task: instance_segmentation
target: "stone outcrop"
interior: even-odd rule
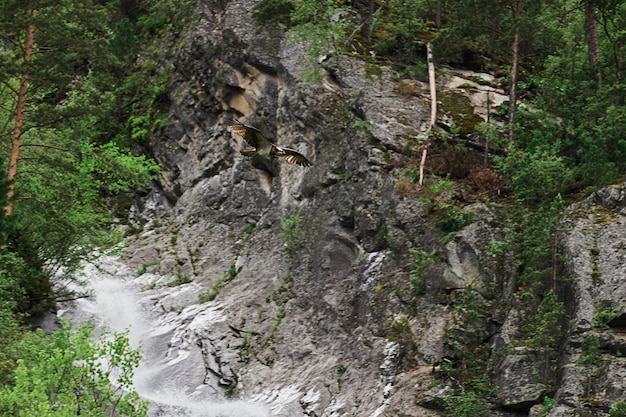
[[[562,234],[569,283],[561,290],[571,321],[556,365],[540,353],[515,344],[522,312],[516,308],[509,269],[511,260],[494,254],[488,247],[507,238],[495,214],[484,203],[465,204],[463,186],[455,185],[450,197],[422,194],[402,169],[416,164],[413,156],[428,126],[429,103],[425,95],[400,93],[388,67],[372,75],[361,60],[344,56],[328,61],[335,78],[331,89],[318,82],[305,83],[300,78],[309,61],[303,45],[286,40],[280,28],[256,24],[249,12],[255,1],[200,1],[196,10],[197,24],[184,34],[169,59],[175,67],[167,93],[171,102],[167,127],[149,141],[150,152],[163,168],[163,175],[146,196],[138,200],[132,219],[143,231],[129,238],[126,261],[140,272],[145,291],[154,293],[152,311],[190,317],[170,341],[172,347],[198,345],[211,390],[268,404],[274,416],[442,416],[446,398],[454,392],[456,383],[436,371],[449,353],[445,333],[453,326],[450,307],[459,291],[471,284],[484,297],[494,290],[503,304],[494,317],[486,317],[480,332],[493,349],[489,370],[498,390],[490,399],[492,416],[536,415],[545,395],[555,397],[555,406],[548,416],[601,415],[623,397],[624,353],[626,322],[623,247],[623,189],[614,187],[600,192],[572,210],[573,227]],[[228,130],[226,120],[235,117],[260,128],[274,141],[303,153],[314,163],[310,169],[241,157],[242,141]],[[438,206],[433,198],[446,198],[472,217],[460,230],[445,237],[436,224]],[[581,345],[588,334],[598,335],[604,362],[594,365],[580,366]],[[600,309],[616,309],[603,331],[594,327],[594,317]],[[415,252],[431,258],[427,266],[416,273]],[[192,316],[216,310],[221,320],[192,320]],[[181,285],[167,285],[178,278]]]

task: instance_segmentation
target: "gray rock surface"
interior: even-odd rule
[[[428,122],[429,103],[426,96],[398,94],[391,68],[382,68],[379,75],[368,74],[362,61],[345,55],[334,63],[340,91],[326,89],[322,83],[305,83],[300,78],[308,58],[300,44],[286,41],[279,29],[258,26],[248,12],[255,1],[200,1],[196,10],[197,24],[184,34],[170,60],[176,66],[168,92],[171,104],[167,128],[150,140],[150,151],[163,168],[163,177],[135,207],[132,219],[145,230],[130,239],[126,262],[138,271],[144,269],[143,285],[157,287],[153,308],[163,314],[191,314],[216,305],[223,320],[190,324],[174,339],[199,346],[205,371],[234,397],[267,403],[275,416],[444,416],[445,398],[454,392],[455,383],[434,371],[449,353],[446,341],[455,294],[470,283],[485,297],[492,292],[501,303],[494,317],[485,317],[482,333],[494,351],[488,368],[498,389],[490,400],[493,416],[537,415],[544,396],[556,398],[550,416],[606,415],[609,407],[624,397],[626,369],[623,359],[626,295],[624,250],[626,237],[623,187],[606,188],[570,210],[571,225],[561,236],[565,273],[571,280],[557,290],[569,313],[568,331],[553,369],[541,354],[516,345],[525,312],[517,305],[508,255],[496,256],[489,246],[508,239],[497,218],[487,204],[478,203],[462,208],[473,213],[473,221],[446,241],[434,223],[437,214],[416,188],[403,191],[396,185],[404,178],[401,168],[415,162],[406,144],[420,143]],[[226,120],[235,117],[260,128],[277,143],[297,149],[313,162],[311,169],[247,159],[238,154],[243,142],[228,130]],[[591,333],[601,339],[603,362],[595,367],[579,364],[583,339]],[[430,254],[434,260],[422,273],[424,288],[418,296],[410,278],[415,265],[411,249]],[[601,309],[616,309],[607,329],[594,328],[594,315]],[[406,340],[390,340],[392,324],[407,318]],[[284,223],[300,215],[302,235],[283,230]],[[163,292],[164,284],[182,276],[192,281]],[[293,250],[285,246],[285,237],[292,239]],[[160,274],[157,282],[150,282],[150,273]]]

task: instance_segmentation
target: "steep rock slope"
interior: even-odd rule
[[[472,213],[472,223],[444,240],[433,210],[438,200],[460,204],[467,189],[456,185],[440,194],[421,194],[401,172],[414,161],[410,155],[427,126],[429,102],[422,94],[399,94],[388,68],[373,75],[360,60],[343,57],[334,63],[334,77],[321,84],[300,81],[307,59],[302,45],[285,40],[279,29],[256,25],[249,12],[255,1],[201,1],[195,10],[199,22],[184,35],[169,59],[175,68],[168,92],[171,103],[167,128],[150,141],[150,151],[164,169],[162,180],[138,203],[135,220],[145,225],[126,252],[136,270],[159,273],[162,279],[145,287],[155,292],[153,310],[167,313],[218,308],[222,311],[222,321],[189,327],[177,334],[189,343],[201,346],[206,373],[217,377],[221,390],[230,395],[267,403],[275,416],[442,416],[445,397],[451,394],[455,382],[435,372],[448,353],[445,330],[454,327],[450,306],[459,290],[469,284],[495,292],[504,303],[479,326],[483,339],[494,348],[490,368],[499,390],[489,398],[492,415],[525,415],[547,395],[557,394],[557,406],[550,415],[575,415],[584,395],[582,381],[571,382],[577,368],[575,334],[567,339],[558,369],[546,369],[543,355],[514,345],[519,313],[512,305],[513,290],[506,259],[496,259],[488,250],[489,243],[506,240],[495,215],[482,203],[463,207],[460,213]],[[229,131],[226,121],[233,116],[260,128],[279,144],[299,150],[313,162],[311,169],[252,160],[238,155],[243,142]],[[590,330],[593,298],[583,304],[572,300],[568,306],[578,322],[587,316],[577,333]],[[571,256],[572,274],[585,274],[591,261],[583,255]],[[570,245],[573,254],[590,253],[584,241]],[[606,399],[598,409],[604,410],[615,395],[602,393],[599,385],[594,394]],[[606,372],[607,377],[618,378],[623,366]],[[558,381],[573,388],[551,386],[545,380]],[[584,291],[573,285],[560,291]]]

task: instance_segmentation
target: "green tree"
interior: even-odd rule
[[[5,249],[24,259],[28,269],[24,274],[14,276],[27,291],[26,304],[19,307],[23,311],[50,308],[55,298],[50,281],[51,277],[68,278],[90,251],[111,215],[110,204],[105,199],[147,181],[156,171],[156,165],[143,157],[134,157],[127,148],[120,147],[120,140],[106,132],[100,122],[118,106],[114,83],[109,83],[104,75],[111,72],[116,58],[108,44],[112,40],[110,26],[112,15],[106,3],[87,1],[82,2],[41,0],[29,2],[9,0],[0,5],[0,33],[4,34],[0,48],[0,92],[5,104],[0,110],[0,118],[3,122],[0,135],[12,138],[9,147],[0,147],[0,158],[6,160],[8,186],[3,223],[12,226],[3,231]]]
[[[626,402],[622,401],[619,401],[610,408],[609,413],[609,417],[626,417]]]
[[[294,251],[298,242],[304,237],[304,231],[301,226],[303,220],[302,216],[296,214],[292,214],[284,222],[282,227],[282,231],[279,235],[283,241],[286,250],[290,253]]]
[[[549,353],[552,357],[556,356],[559,347],[559,343],[564,334],[566,313],[563,303],[559,302],[554,292],[550,290],[545,295],[539,305],[537,310],[532,316],[529,322],[523,329],[527,336],[526,343],[530,348],[541,350]]]
[[[487,315],[488,306],[480,294],[472,285],[468,285],[458,294],[453,304],[452,319],[452,326],[446,330],[447,342],[453,356],[460,362],[456,372],[456,378],[463,384],[472,384],[483,376],[487,359],[488,346],[484,342],[484,319]]]
[[[305,43],[308,47],[309,59],[309,67],[305,76],[309,79],[321,79],[321,74],[315,64],[321,57],[333,54],[337,55],[342,53],[346,45],[352,38],[351,34],[354,30],[354,26],[350,18],[350,9],[341,3],[334,0],[303,0],[294,3],[294,7],[291,13],[291,22],[293,26],[290,30],[290,36],[297,40]]]
[[[0,271],[0,345],[3,347],[0,350],[0,386],[11,382],[11,373],[15,366],[20,353],[18,345],[23,333],[19,322],[17,313],[20,302],[24,296],[24,292],[13,277],[11,271],[23,267],[23,263],[21,259],[17,259],[13,254],[0,254],[0,261],[4,267]]]
[[[460,393],[446,396],[444,400],[445,409],[451,413],[455,417],[473,417],[486,414],[489,408],[489,404],[484,395],[484,393],[471,390],[462,389]]]
[[[66,417],[79,415],[102,416],[118,416],[139,417],[147,415],[147,403],[141,400],[132,386],[132,377],[141,357],[138,350],[130,348],[126,333],[103,333],[94,341],[93,325],[80,326],[76,331],[67,323],[62,328],[49,337],[40,331],[26,335],[19,345],[22,355],[13,374],[13,384],[0,388],[0,412],[5,416],[19,416],[30,415],[35,416]]]

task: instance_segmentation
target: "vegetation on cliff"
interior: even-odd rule
[[[511,256],[515,290],[522,309],[531,313],[522,320],[518,343],[545,351],[547,368],[553,368],[566,315],[556,287],[560,259],[556,239],[569,195],[619,180],[624,170],[626,125],[624,71],[626,7],[622,2],[560,1],[533,2],[514,0],[507,2],[398,0],[374,1],[261,0],[251,13],[262,23],[280,24],[296,38],[310,43],[312,77],[322,56],[330,56],[323,69],[331,73],[340,69],[334,58],[343,54],[358,57],[373,75],[380,72],[379,66],[388,65],[397,70],[398,91],[403,91],[401,79],[427,79],[427,49],[433,53],[435,66],[461,67],[497,75],[495,87],[506,89],[511,99],[486,123],[469,122],[432,135],[446,139],[442,149],[453,163],[468,155],[467,150],[447,145],[461,135],[471,138],[486,151],[497,145],[501,154],[472,159],[463,169],[432,169],[435,174],[451,174],[446,180],[467,180],[476,167],[484,174],[471,180],[486,191],[502,190],[507,204],[504,214],[508,242],[492,242],[491,254],[499,259]],[[111,217],[125,213],[123,193],[146,183],[157,171],[155,164],[142,155],[143,141],[166,124],[168,101],[166,89],[171,69],[167,48],[188,22],[193,1],[140,0],[122,1],[12,1],[0,5],[1,134],[7,139],[0,150],[7,175],[0,192],[5,215],[0,217],[0,341],[4,347],[0,352],[1,399],[17,414],[19,387],[28,387],[46,369],[41,367],[45,351],[71,351],[78,341],[65,332],[51,339],[39,334],[25,341],[20,326],[22,316],[51,308],[58,297],[71,297],[60,285],[96,245],[112,241],[106,230]],[[500,308],[495,297],[470,286],[460,293],[451,310],[454,323],[446,337],[455,361],[441,374],[458,382],[459,391],[446,399],[445,408],[454,415],[475,415],[485,409],[494,390],[487,377],[488,348],[484,339],[484,320]],[[428,200],[440,218],[435,222],[447,239],[472,221],[471,213],[460,211],[460,203],[448,197]],[[416,298],[424,294],[424,270],[436,260],[430,250],[413,249],[411,278]],[[282,238],[290,255],[303,233],[300,218],[294,215],[283,226]],[[390,338],[412,341],[404,319],[397,321]],[[237,271],[225,275],[200,301],[212,300]],[[391,247],[392,236],[383,222],[376,237],[380,247]],[[41,351],[24,356],[24,342]],[[275,329],[286,311],[279,303]],[[453,97],[443,97],[442,105],[458,105]],[[186,276],[167,285],[177,285],[189,281]],[[403,167],[414,178],[415,165]],[[47,408],[51,397],[40,402]],[[407,145],[407,154],[418,152]],[[367,131],[368,120],[360,124]]]
[[[451,143],[460,135],[478,141],[473,145],[485,149],[485,158],[466,158],[467,150],[445,145],[442,153],[460,155],[449,159],[472,165],[463,170],[432,165],[433,172],[482,187],[486,191],[506,191],[505,210],[501,211],[508,237],[505,247],[498,247],[497,256],[512,254],[511,270],[515,276],[515,296],[524,314],[517,343],[539,351],[546,357],[544,383],[552,387],[559,347],[567,325],[567,315],[557,283],[565,279],[558,271],[562,260],[557,243],[567,201],[592,188],[620,181],[625,170],[626,141],[622,133],[626,128],[626,86],[623,75],[626,38],[626,5],[618,1],[598,2],[569,0],[536,2],[517,0],[508,2],[399,0],[342,2],[331,0],[261,0],[253,12],[259,21],[281,22],[296,39],[309,43],[311,75],[320,70],[332,73],[341,71],[339,60],[332,59],[343,54],[358,57],[368,65],[391,65],[397,71],[398,80],[410,78],[427,81],[428,54],[432,49],[437,67],[454,67],[489,73],[497,77],[490,87],[504,89],[510,98],[484,123],[464,124],[447,132],[437,132],[433,135]],[[493,392],[487,378],[487,359],[493,354],[480,336],[485,319],[503,308],[495,299],[464,302],[474,289],[466,288],[454,304],[454,325],[447,337],[456,367],[445,370],[444,376],[454,378],[460,389],[446,401],[446,408],[455,416],[478,415],[488,407],[486,400]],[[397,187],[409,196],[415,194],[410,184],[401,179]],[[504,155],[487,157],[488,147],[505,149]],[[455,207],[455,200],[437,202],[438,207]],[[404,170],[416,172],[417,161]],[[443,102],[444,111],[454,102]],[[482,200],[490,194],[482,192]]]
[[[75,297],[70,284],[81,261],[89,257],[94,247],[115,243],[119,238],[109,232],[111,218],[126,215],[129,197],[124,194],[148,183],[159,170],[157,164],[141,153],[141,142],[149,133],[162,127],[167,114],[165,88],[169,74],[160,61],[162,40],[180,29],[189,16],[191,1],[175,7],[167,1],[9,1],[0,4],[0,134],[5,139],[0,150],[5,175],[0,185],[0,201],[4,211],[0,217],[0,365],[0,407],[3,415],[74,415],[83,411],[106,413],[113,409],[120,415],[145,415],[145,407],[123,393],[107,390],[108,379],[95,362],[98,357],[123,360],[124,372],[131,372],[139,359],[123,343],[124,335],[99,345],[87,341],[93,334],[83,329],[75,336],[66,329],[49,338],[43,334],[25,335],[20,328],[28,316],[54,308],[56,301]],[[130,379],[124,381],[118,381],[120,389],[130,388]],[[75,361],[85,361],[85,366],[75,367]]]

